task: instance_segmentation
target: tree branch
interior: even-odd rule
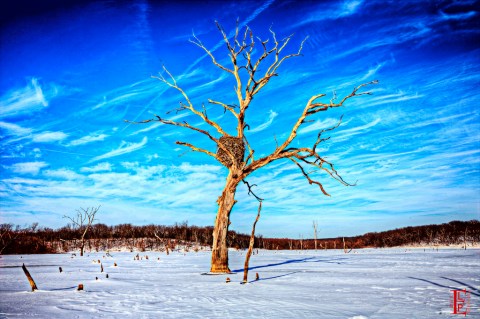
[[[242,179],[242,182],[247,185],[248,189],[248,195],[252,195],[258,200],[256,201],[262,202],[264,199],[261,198],[256,195],[252,190],[253,187],[258,185],[254,184],[250,185],[245,179]]]
[[[371,94],[370,92],[366,92],[357,94],[358,90],[363,87],[372,84],[376,84],[379,82],[377,80],[359,85],[353,89],[352,93],[344,97],[339,103],[334,103],[332,99],[329,104],[321,103],[316,101],[321,98],[325,96],[325,94],[320,94],[312,96],[308,101],[301,115],[298,119],[285,142],[279,147],[275,151],[277,154],[281,152],[294,140],[297,135],[297,132],[300,126],[304,123],[306,118],[321,111],[325,111],[331,108],[339,107],[343,105],[347,100],[353,97],[362,95]]]
[[[175,79],[169,71],[163,66],[164,71],[168,74],[172,81],[172,82],[168,81],[161,73],[159,76],[153,76],[151,77],[161,81],[180,92],[184,98],[187,104],[181,103],[182,107],[181,106],[180,110],[188,110],[190,111],[199,117],[205,122],[214,128],[222,135],[227,135],[227,134],[218,123],[209,119],[206,114],[206,112],[202,112],[195,109],[190,99],[183,89],[177,85],[177,83]]]
[[[193,33],[193,38],[196,40],[191,40],[191,39],[188,41],[196,45],[205,51],[210,57],[214,65],[223,70],[229,73],[233,73],[233,71],[225,67],[219,63],[217,61],[215,57],[211,51],[207,49],[199,39]]]
[[[228,105],[222,102],[217,101],[210,99],[208,99],[208,101],[209,103],[219,105],[223,107],[224,109],[230,111],[238,120],[238,113],[235,111],[234,106]]]
[[[177,141],[176,144],[189,147],[190,148],[194,151],[201,152],[213,157],[213,158],[217,159],[216,154],[213,153],[209,151],[195,146],[189,143],[185,142]]]
[[[294,158],[290,157],[289,159],[293,161],[300,169],[304,177],[308,180],[309,184],[314,184],[318,185],[323,194],[327,196],[331,196],[325,190],[323,186],[320,182],[313,180],[309,177],[309,175],[304,169]]]

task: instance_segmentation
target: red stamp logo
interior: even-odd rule
[[[470,309],[470,293],[468,290],[464,289],[462,290],[451,290],[453,295],[451,301],[452,301],[451,305],[453,310],[452,314],[464,315],[465,316],[469,313]]]

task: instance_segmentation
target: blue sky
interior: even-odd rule
[[[167,224],[188,220],[189,224],[213,225],[217,199],[224,185],[227,170],[207,155],[191,152],[175,144],[176,140],[190,141],[215,151],[215,147],[202,137],[176,127],[154,124],[136,125],[124,123],[124,119],[142,120],[174,109],[183,98],[153,77],[165,65],[197,106],[206,103],[209,114],[234,134],[231,118],[216,106],[207,104],[209,98],[235,104],[234,79],[214,66],[204,52],[189,41],[194,33],[222,63],[229,61],[214,23],[217,19],[231,36],[237,17],[241,26],[248,25],[258,37],[265,39],[271,26],[279,38],[295,34],[287,50],[294,52],[307,35],[303,56],[286,61],[279,70],[279,76],[273,79],[254,100],[247,115],[250,130],[246,134],[259,155],[272,152],[276,140],[283,141],[311,95],[326,93],[329,100],[335,90],[339,96],[350,93],[354,86],[376,79],[381,82],[370,89],[373,95],[349,100],[344,107],[320,113],[313,121],[302,126],[294,143],[307,146],[312,144],[319,130],[334,125],[343,113],[343,121],[320,150],[321,155],[332,161],[343,178],[358,185],[346,188],[325,174],[315,174],[332,196],[325,197],[316,186],[309,185],[296,166],[289,161],[273,163],[249,177],[249,182],[257,184],[256,194],[265,199],[257,233],[272,237],[312,237],[312,221],[317,219],[321,237],[352,235],[407,226],[480,218],[480,123],[478,90],[480,77],[479,13],[477,1],[268,1],[179,2],[175,4],[150,1],[87,1],[71,2],[47,1],[40,7],[17,6],[6,11],[1,29],[0,126],[0,221],[23,225],[38,221],[41,226],[60,227],[68,223],[61,216],[75,213],[76,208],[103,205],[97,217],[100,223]],[[231,229],[249,233],[257,208],[256,201],[242,185],[237,192],[238,202],[233,211]],[[196,119],[180,112],[169,117],[201,125]]]

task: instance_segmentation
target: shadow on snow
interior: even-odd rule
[[[296,259],[292,259],[276,263],[272,263],[258,266],[250,267],[249,266],[248,271],[263,268],[272,267],[291,264],[299,263],[314,262],[333,263],[337,264],[341,264],[343,262],[338,262],[338,260],[341,260],[350,259],[345,257],[340,258],[326,259],[319,259],[316,257],[308,257],[306,258]],[[237,269],[230,272],[237,273],[245,271],[242,267],[241,269]]]
[[[448,278],[446,277],[439,277],[456,283],[462,285],[462,288],[467,287],[470,289],[471,294],[476,296],[480,296],[480,291],[479,289],[467,284],[457,280]],[[450,286],[442,284],[425,279],[413,277],[408,277],[408,278],[417,280],[425,282],[434,285],[438,287],[447,288],[451,290],[455,290],[462,289],[454,286]]]

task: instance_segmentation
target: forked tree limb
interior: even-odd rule
[[[212,141],[228,155],[233,162],[235,162],[235,157],[233,153],[229,150],[227,146],[223,144],[220,140],[212,135],[208,131],[204,130],[192,125],[185,121],[184,122],[180,122],[169,120],[163,118],[158,115],[155,115],[155,118],[139,121],[140,122],[125,120],[125,122],[136,124],[143,124],[156,121],[169,125],[183,127],[194,131],[202,134],[209,138]],[[189,143],[178,141],[177,140],[176,144],[189,147],[194,151],[201,152],[211,156],[218,160],[218,157],[212,152]]]
[[[299,128],[306,122],[306,119],[316,113],[341,106],[349,99],[356,96],[371,94],[370,92],[366,92],[358,93],[359,89],[372,84],[378,84],[376,80],[356,86],[351,93],[343,98],[336,104],[333,99],[328,103],[322,103],[317,100],[326,94],[320,94],[312,96],[307,103],[302,114],[297,120],[284,143],[278,146],[278,142],[275,151],[269,155],[245,164],[243,179],[254,171],[275,161],[281,159],[290,159],[299,167],[303,175],[309,183],[318,185],[324,195],[329,196],[321,183],[311,178],[300,163],[301,161],[305,164],[324,171],[338,181],[347,186],[354,186],[343,179],[335,168],[333,164],[318,154],[317,149],[319,144],[329,139],[329,137],[323,139],[322,134],[328,131],[331,131],[339,127],[342,117],[335,126],[320,131],[312,147],[290,147],[290,145],[297,136]]]
[[[173,76],[167,69],[164,65],[163,67],[164,71],[168,74],[171,80],[172,81],[168,81],[160,72],[159,76],[152,76],[152,78],[158,79],[164,83],[180,92],[183,97],[188,104],[183,104],[183,108],[188,110],[199,117],[205,122],[217,130],[222,136],[227,134],[218,123],[208,118],[206,114],[202,112],[197,110],[193,105],[189,97],[183,89],[177,85],[176,79]]]
[[[253,187],[258,185],[254,184],[250,185],[246,180],[242,179],[242,182],[247,185],[248,191],[248,195],[252,195],[258,200],[256,201],[262,202],[264,199],[261,198],[256,195],[252,190]]]
[[[307,117],[317,113],[321,111],[325,111],[331,108],[335,108],[340,107],[349,99],[353,97],[372,93],[366,92],[357,94],[358,90],[363,87],[372,84],[376,84],[379,82],[375,80],[361,85],[353,89],[352,93],[346,96],[338,103],[334,103],[331,101],[327,104],[315,101],[318,99],[325,96],[325,94],[320,94],[312,96],[307,103],[301,115],[293,127],[288,137],[282,145],[276,149],[274,153],[279,153],[289,146],[292,141],[296,138],[298,130],[304,122]]]

